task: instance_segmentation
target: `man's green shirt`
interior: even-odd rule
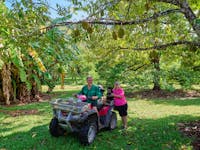
[[[97,100],[92,100],[91,97],[94,96],[98,96],[98,98],[101,98],[101,94],[99,88],[96,86],[94,85],[93,84],[89,90],[87,85],[84,86],[83,86],[82,90],[78,93],[81,94],[82,94],[86,96],[87,97],[87,101],[88,103],[97,104]]]

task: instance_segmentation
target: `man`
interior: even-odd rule
[[[83,86],[81,92],[80,90],[79,94],[85,95],[87,99],[86,100],[91,106],[91,108],[94,108],[97,112],[97,100],[101,98],[101,94],[98,86],[94,85],[93,82],[93,78],[90,76],[89,75],[86,79],[87,83],[87,85]]]

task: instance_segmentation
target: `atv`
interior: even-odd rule
[[[98,112],[88,106],[90,105],[86,102],[84,102],[79,99],[71,98],[63,99],[59,98],[61,99],[56,99],[51,101],[50,104],[52,105],[53,113],[53,117],[49,125],[49,130],[51,135],[55,137],[63,136],[65,132],[72,132],[77,133],[81,144],[86,145],[90,145],[94,140],[98,132],[103,129],[107,129],[112,130],[116,128],[117,124],[117,117],[115,112],[113,112],[113,105],[112,103],[108,104],[102,104],[101,102]]]

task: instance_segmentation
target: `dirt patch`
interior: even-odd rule
[[[39,101],[44,101],[52,99],[51,98],[56,96],[56,94],[50,94],[44,93],[40,93],[39,96],[40,97]]]
[[[180,90],[176,90],[172,92],[171,92],[164,90],[142,90],[144,91],[139,91],[126,93],[126,96],[130,98],[137,97],[137,98],[148,99],[163,98],[161,99],[177,98],[185,98],[200,97],[200,91],[188,91]]]
[[[186,136],[190,137],[190,138],[194,139],[192,143],[192,145],[194,149],[195,150],[200,150],[200,121],[194,121],[196,122],[182,123],[178,123],[178,127],[181,132],[182,133]]]
[[[37,95],[33,98],[32,96],[29,100],[23,101],[19,101],[17,98],[15,101],[11,101],[11,104],[10,105],[6,105],[5,103],[5,99],[4,101],[2,100],[0,101],[0,105],[2,105],[6,107],[14,106],[19,105],[25,105],[29,103],[39,102],[43,102],[51,100],[53,98],[58,96],[58,94],[50,93],[51,94],[43,93],[39,93],[39,95]]]
[[[41,92],[33,98],[31,98],[30,103],[32,102],[36,102],[47,101],[56,96],[58,95],[54,93],[41,93]]]
[[[0,110],[0,112],[2,112],[6,114],[8,114],[13,117],[15,117],[25,115],[31,115],[38,114],[38,110],[34,109],[30,110],[18,110],[12,111],[4,110]]]

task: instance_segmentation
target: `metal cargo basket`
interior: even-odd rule
[[[78,101],[75,99],[71,98],[65,99],[60,98],[58,99],[53,100],[49,103],[52,105],[53,109],[62,110],[69,112],[75,113],[76,114],[84,112],[88,110],[89,110],[88,104],[86,102],[82,102]]]

